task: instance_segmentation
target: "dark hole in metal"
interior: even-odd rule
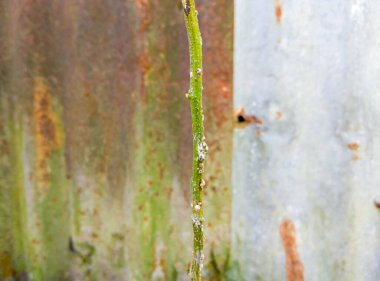
[[[239,123],[242,123],[246,121],[245,117],[242,115],[238,115],[238,119],[237,117]]]

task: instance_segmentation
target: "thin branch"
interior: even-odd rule
[[[192,281],[197,281],[201,280],[201,272],[203,265],[204,256],[203,252],[204,238],[203,226],[204,224],[202,199],[203,195],[203,188],[205,187],[204,172],[204,163],[208,149],[204,135],[204,117],[202,107],[202,40],[200,32],[194,0],[182,0],[185,20],[188,37],[190,57],[190,88],[186,96],[189,100],[190,104],[192,122],[193,138],[193,167],[191,184],[193,197],[192,198],[192,216],[194,237],[193,238],[193,259],[190,272]]]

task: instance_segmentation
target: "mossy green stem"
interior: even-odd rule
[[[205,187],[204,172],[204,163],[207,151],[207,146],[204,135],[204,117],[202,107],[202,40],[197,17],[197,13],[194,0],[182,0],[183,5],[185,22],[188,36],[190,59],[190,89],[186,96],[189,99],[191,112],[193,137],[193,167],[191,184],[192,190],[192,217],[194,237],[193,238],[193,258],[190,272],[192,281],[197,281],[201,280],[201,273],[203,265],[204,256],[203,252],[204,240],[204,231],[203,204],[202,200],[203,194],[203,188]]]

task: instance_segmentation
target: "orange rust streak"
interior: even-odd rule
[[[148,73],[150,68],[152,67],[152,62],[150,56],[149,58],[149,53],[148,46],[143,43],[146,41],[146,32],[151,24],[152,20],[152,12],[150,8],[148,0],[138,0],[136,2],[137,12],[139,16],[140,20],[139,25],[139,36],[138,36],[140,44],[142,44],[140,52],[137,57],[137,64],[139,67],[141,75],[140,89],[142,94],[142,99],[144,105],[146,102],[147,95],[145,87]]]
[[[358,151],[360,146],[359,145],[358,143],[351,143],[346,146],[351,150],[356,151]]]
[[[151,14],[149,10],[149,1],[147,0],[140,0],[136,1],[136,4],[139,15],[141,15],[140,28],[140,32],[145,32],[147,28],[151,21]]]
[[[304,267],[302,262],[300,259],[297,249],[296,236],[296,232],[294,224],[291,220],[285,219],[281,224],[279,230],[285,252],[286,258],[286,265],[287,281],[304,281]]]
[[[49,174],[47,166],[47,162],[52,150],[59,146],[59,133],[57,129],[54,115],[53,117],[51,96],[48,88],[44,80],[38,77],[34,79],[34,87],[33,91],[34,109],[35,135],[36,141],[37,163],[37,176],[39,181],[46,184]]]
[[[280,0],[276,0],[275,9],[275,14],[277,23],[281,22],[282,16],[282,9],[281,5]]]

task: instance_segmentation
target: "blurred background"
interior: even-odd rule
[[[192,256],[191,193],[192,139],[189,106],[185,94],[188,89],[189,69],[188,44],[180,0],[0,0],[0,280],[13,281],[98,280],[177,281],[188,280],[187,272]],[[204,105],[206,133],[209,152],[206,164],[205,216],[206,228],[204,281],[377,281],[380,274],[380,148],[380,6],[373,0],[206,0],[197,3],[203,41],[204,61]]]

